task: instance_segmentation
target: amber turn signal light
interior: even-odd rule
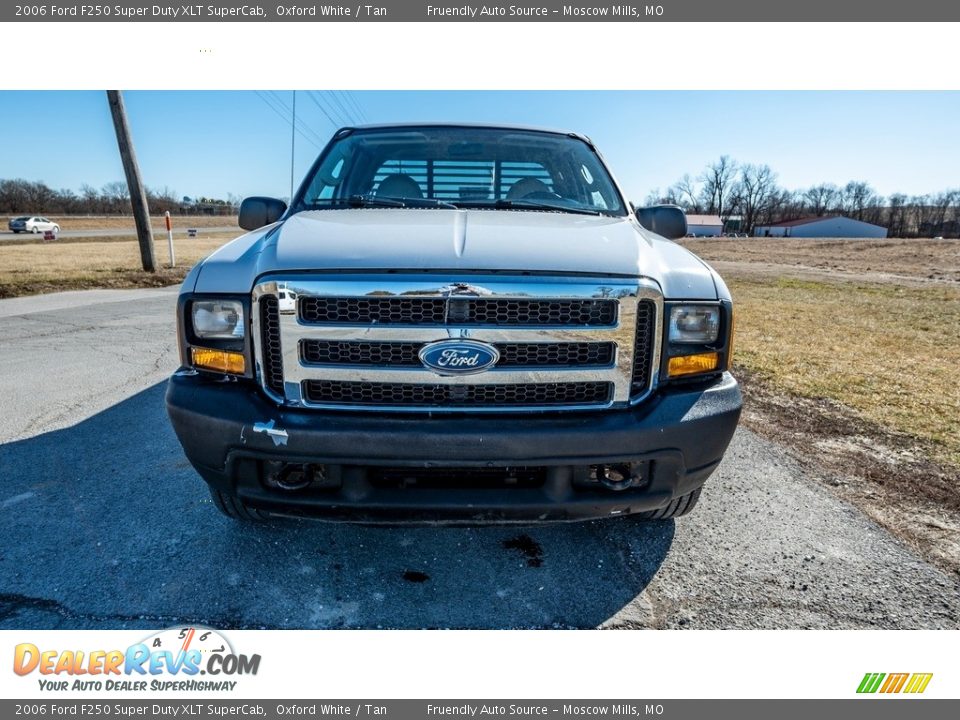
[[[719,353],[715,352],[709,352],[677,357],[671,357],[668,364],[668,376],[672,378],[685,376],[709,372],[717,370],[719,366]]]
[[[736,315],[731,312],[731,326],[726,355],[726,370],[732,370],[732,363],[736,325]]]
[[[197,368],[238,375],[243,375],[245,371],[245,359],[243,353],[204,348],[192,347],[191,352],[192,363]]]

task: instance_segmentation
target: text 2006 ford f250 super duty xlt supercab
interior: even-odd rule
[[[366,522],[522,522],[595,518],[635,513],[648,518],[676,517],[689,511],[726,450],[741,412],[741,394],[730,370],[733,319],[730,292],[714,270],[670,239],[685,234],[686,221],[678,207],[631,208],[589,139],[576,134],[516,127],[453,125],[393,125],[341,129],[323,151],[289,206],[269,198],[248,198],[240,209],[240,226],[250,231],[198,263],[184,281],[177,309],[182,366],[169,381],[168,412],[187,457],[209,485],[215,505],[230,517],[255,521],[277,513]]]

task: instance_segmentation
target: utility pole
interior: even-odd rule
[[[147,200],[140,174],[131,137],[124,104],[120,91],[107,90],[107,97],[116,133],[121,158],[129,191],[139,244],[143,271],[156,272],[157,268],[152,231]]]
[[[291,136],[291,166],[290,189],[290,203],[292,204],[293,200],[294,186],[294,167],[295,135],[296,107],[296,90],[293,90],[292,107]]]

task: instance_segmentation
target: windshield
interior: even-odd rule
[[[297,210],[370,206],[424,208],[495,208],[513,210],[542,210],[617,215],[625,214],[624,204],[610,176],[594,150],[580,138],[552,133],[509,129],[455,127],[359,129],[333,142],[301,190]]]

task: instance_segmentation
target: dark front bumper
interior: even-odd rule
[[[248,505],[279,513],[359,521],[422,521],[517,522],[584,519],[654,510],[700,487],[718,465],[735,430],[742,404],[739,386],[729,373],[709,382],[666,388],[634,409],[576,413],[430,416],[280,409],[247,382],[215,381],[185,371],[172,376],[165,399],[172,424],[192,465],[216,489],[237,494]],[[515,487],[457,487],[458,472],[473,468],[538,468],[543,482]],[[280,463],[322,465],[335,486],[291,491],[268,487],[265,478]],[[370,479],[384,468],[450,469],[449,481],[438,487],[391,487]],[[632,462],[644,478],[634,487],[618,490],[582,484],[591,466]]]

